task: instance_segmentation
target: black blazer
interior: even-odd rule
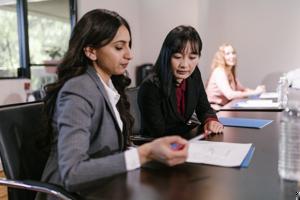
[[[217,118],[217,117],[214,111],[210,106],[203,84],[200,72],[197,67],[192,75],[187,79],[187,83],[185,112],[183,117],[177,110],[176,89],[175,82],[172,87],[170,96],[168,97],[162,93],[161,84],[158,77],[155,73],[152,74],[141,84],[138,95],[138,102],[141,113],[141,135],[148,137],[159,137],[167,135],[179,135],[183,136],[190,131],[191,127],[189,122],[193,113],[195,112],[199,121],[203,125],[206,119],[211,118]]]

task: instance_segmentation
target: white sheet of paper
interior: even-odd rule
[[[264,99],[264,100],[257,99],[255,100],[249,100],[237,103],[237,106],[240,107],[247,107],[245,108],[250,107],[250,108],[253,107],[265,107],[270,108],[274,107],[275,108],[279,106],[279,103],[277,102],[273,102],[272,100],[268,100]]]
[[[276,92],[264,92],[266,93],[263,93],[258,97],[262,99],[271,98],[278,98],[278,93]]]
[[[189,148],[187,162],[194,163],[198,163],[214,165],[222,166],[227,167],[235,167],[240,166],[242,162],[246,156],[252,144],[231,143],[219,142],[208,141],[196,140],[192,140],[189,144]]]
[[[204,139],[205,137],[203,133],[189,140],[191,142]]]

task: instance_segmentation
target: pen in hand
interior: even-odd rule
[[[182,150],[184,147],[184,145],[176,143],[172,143],[171,145],[171,149],[174,150]]]

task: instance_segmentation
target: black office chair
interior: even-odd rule
[[[50,194],[59,199],[67,200],[80,198],[67,192],[62,187],[51,184],[40,182],[41,176],[49,154],[49,152],[43,148],[43,141],[46,131],[43,113],[43,102],[34,102],[30,103],[3,106],[0,107],[0,154],[4,171],[6,178],[0,178],[0,185],[5,185],[8,189],[8,200],[34,200],[37,191]]]
[[[136,86],[139,86],[142,82],[153,70],[154,65],[151,63],[146,63],[136,67]]]
[[[144,143],[149,142],[153,140],[153,138],[147,137],[142,137],[140,132],[141,128],[141,120],[140,111],[138,105],[137,99],[138,91],[139,87],[132,87],[134,88],[129,88],[126,90],[126,94],[128,98],[128,100],[130,104],[130,112],[134,118],[133,135],[132,133],[131,139],[134,144],[139,145],[143,144]]]

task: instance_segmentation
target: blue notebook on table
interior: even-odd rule
[[[246,118],[242,118],[224,117],[220,117],[219,120],[224,126],[239,127],[251,128],[255,128],[259,129],[264,127],[272,122],[273,120],[260,119]]]

